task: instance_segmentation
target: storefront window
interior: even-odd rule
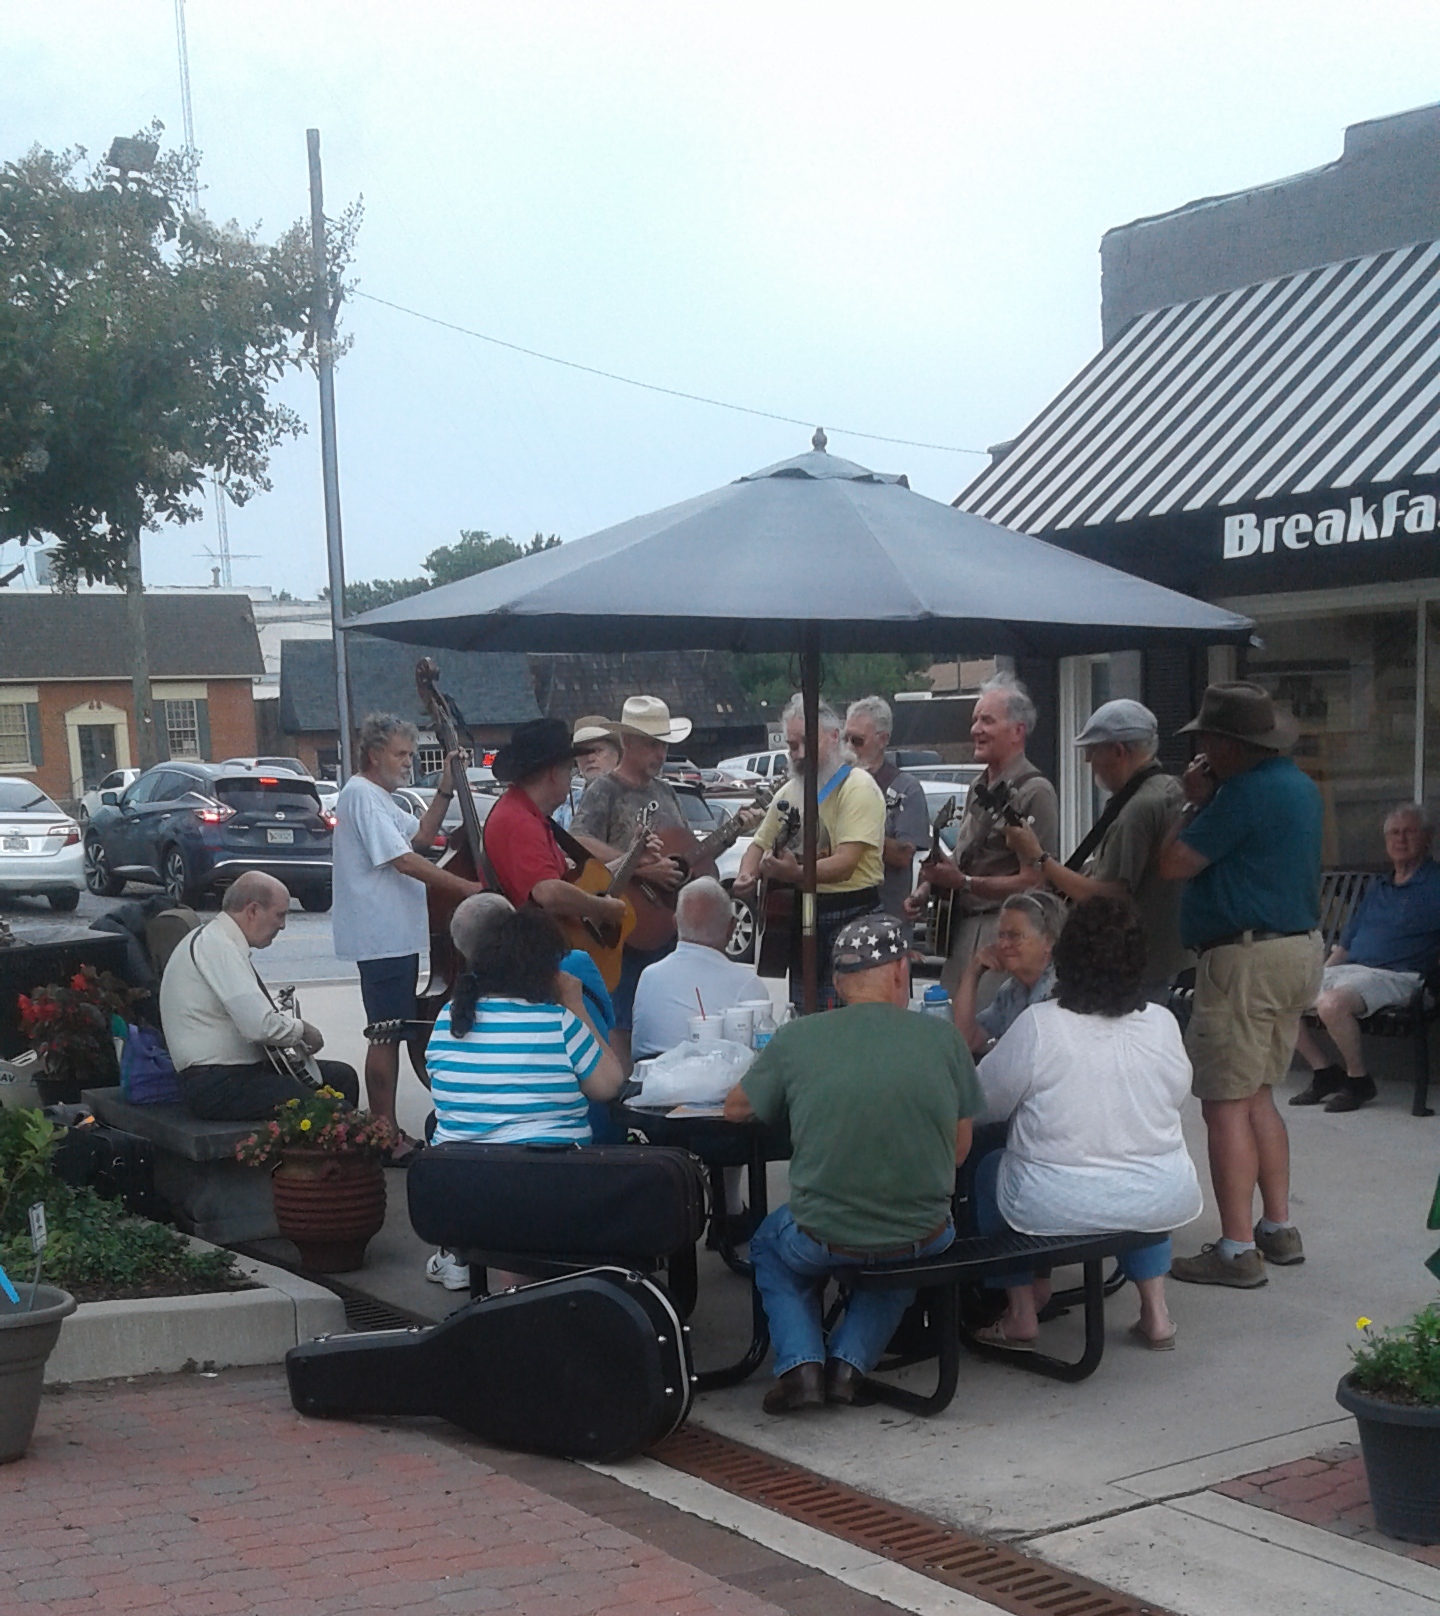
[[[1384,864],[1381,822],[1388,808],[1413,796],[1415,772],[1417,653],[1417,620],[1414,606],[1396,610],[1328,614],[1259,621],[1257,631],[1264,647],[1249,648],[1245,672],[1293,712],[1301,729],[1294,760],[1318,782],[1325,806],[1324,864],[1328,867],[1363,867]],[[1440,775],[1440,684],[1431,673],[1428,711],[1435,713],[1435,770]],[[1440,618],[1432,616],[1432,644],[1440,637]],[[1440,645],[1426,662],[1440,660]]]

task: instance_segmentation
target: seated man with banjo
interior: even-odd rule
[[[285,925],[291,894],[278,879],[257,870],[243,873],[225,892],[220,915],[190,933],[172,952],[163,975],[160,997],[162,1027],[185,1106],[196,1118],[245,1121],[268,1118],[276,1107],[294,1099],[304,1099],[323,1084],[340,1091],[351,1105],[358,1104],[358,1074],[347,1063],[314,1060],[324,1041],[317,1029],[280,1005],[260,977],[251,960],[251,949],[268,947]]]

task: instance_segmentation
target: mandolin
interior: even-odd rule
[[[587,855],[569,879],[582,890],[596,896],[620,898],[626,903],[626,914],[618,924],[606,925],[587,918],[566,917],[558,922],[571,946],[585,950],[592,957],[608,989],[613,991],[619,984],[625,944],[635,929],[637,912],[626,892],[647,849],[651,824],[659,803],[651,801],[637,816],[631,843],[613,872],[593,855]],[[574,841],[566,836],[562,842],[562,848]]]
[[[682,885],[700,877],[717,875],[716,859],[743,835],[748,833],[740,814],[735,814],[700,840],[688,826],[666,826],[655,833],[662,846],[664,856],[675,860],[682,870]],[[630,943],[637,949],[650,950],[663,946],[676,932],[675,912],[679,888],[662,888],[642,878],[634,883],[630,896],[638,917]],[[768,808],[775,790],[761,785],[755,792],[755,807]]]

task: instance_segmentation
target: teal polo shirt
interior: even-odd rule
[[[1205,869],[1186,885],[1181,901],[1180,932],[1185,946],[1192,949],[1246,929],[1290,933],[1318,928],[1323,809],[1318,787],[1290,759],[1276,755],[1267,758],[1219,786],[1213,798],[1180,833],[1180,840],[1210,861]]]

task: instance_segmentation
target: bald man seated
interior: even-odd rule
[[[716,879],[698,878],[681,889],[676,905],[678,944],[670,954],[646,967],[641,974],[634,998],[632,1048],[636,1059],[656,1055],[687,1041],[688,1023],[702,1005],[704,1015],[717,1017],[739,1003],[770,1000],[754,969],[731,960],[724,954],[733,929],[734,915],[730,896]]]
[[[289,1099],[304,1099],[312,1092],[306,1083],[277,1069],[264,1051],[302,1048],[313,1056],[324,1044],[318,1029],[277,1007],[251,961],[251,950],[267,948],[285,926],[291,896],[281,881],[255,870],[240,876],[225,892],[221,913],[183,940],[172,952],[162,979],[160,1002],[162,1027],[185,1107],[196,1117],[209,1120],[264,1120]],[[339,1090],[352,1105],[358,1102],[359,1080],[352,1066],[329,1060],[317,1062],[324,1083]]]

